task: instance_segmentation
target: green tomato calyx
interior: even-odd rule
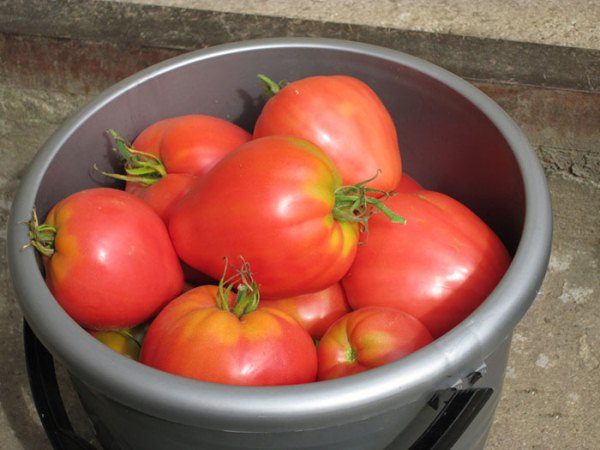
[[[115,150],[124,161],[124,168],[127,175],[111,173],[100,171],[103,175],[120,180],[139,183],[146,188],[159,181],[167,175],[167,171],[162,162],[156,155],[150,153],[139,151],[134,148],[122,137],[113,129],[106,130],[115,142]],[[99,170],[95,165],[95,170]]]
[[[379,171],[374,176],[354,185],[342,186],[336,189],[335,194],[335,203],[333,211],[333,215],[336,220],[341,221],[357,223],[361,226],[361,231],[367,231],[369,218],[378,210],[384,214],[394,223],[406,224],[406,220],[401,216],[389,209],[383,202],[391,197],[393,193],[373,188],[370,188],[365,185],[377,178]]]
[[[228,266],[228,259],[225,257],[225,266],[222,278],[219,283],[216,301],[217,307],[223,310],[231,312],[240,318],[244,315],[254,311],[258,308],[260,297],[258,286],[253,278],[249,263],[241,257],[242,265],[238,270],[236,267],[234,275],[227,278]],[[234,288],[237,292],[237,297],[231,308],[229,298],[231,293]]]
[[[55,244],[56,228],[47,224],[39,224],[37,213],[35,207],[32,211],[32,218],[27,222],[29,229],[28,236],[29,242],[23,246],[23,249],[30,247],[34,247],[38,251],[44,256],[51,257],[55,252]]]
[[[264,92],[268,97],[273,97],[288,83],[284,80],[276,82],[270,78],[263,74],[258,74],[257,76],[263,84]]]

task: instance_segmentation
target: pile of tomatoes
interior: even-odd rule
[[[396,128],[385,106],[371,88],[356,78],[338,75],[308,77],[282,86],[261,75],[271,94],[258,118],[252,134],[223,119],[197,114],[164,119],[143,130],[131,144],[110,129],[116,149],[124,161],[124,174],[103,174],[126,181],[125,191],[101,187],[75,193],[56,204],[41,225],[35,215],[29,224],[31,244],[43,255],[47,285],[58,302],[74,320],[111,348],[157,369],[203,381],[242,385],[290,385],[347,376],[391,362],[420,349],[458,324],[484,300],[502,277],[511,259],[495,233],[467,207],[446,195],[426,190],[403,172]]]

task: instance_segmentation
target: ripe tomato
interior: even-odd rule
[[[168,223],[171,215],[177,204],[192,188],[199,178],[197,176],[189,174],[167,174],[158,181],[150,185],[145,185],[141,183],[132,182],[128,182],[125,190],[141,199],[153,209],[165,223]]]
[[[324,289],[340,280],[353,262],[358,240],[358,221],[365,220],[356,216],[353,208],[358,195],[341,190],[341,180],[331,160],[317,147],[305,140],[289,136],[271,136],[251,141],[229,154],[212,169],[179,204],[169,223],[171,238],[178,254],[190,266],[214,278],[220,278],[224,258],[235,259],[241,256],[252,266],[255,278],[265,298],[279,298],[299,295]],[[372,197],[367,202],[377,202]]]
[[[261,300],[261,306],[278,309],[286,313],[292,317],[309,332],[314,339],[320,339],[331,324],[336,320],[345,314],[351,311],[340,283],[335,283],[326,289],[316,292],[289,298],[274,300]]]
[[[152,209],[133,195],[115,189],[97,188],[78,192],[57,203],[50,211],[44,225],[38,225],[36,216],[30,223],[31,244],[43,253],[47,284],[57,301],[76,322],[88,329],[119,329],[134,326],[148,319],[159,311],[163,306],[180,293],[183,285],[182,269],[172,245],[165,225]]]
[[[338,169],[344,184],[356,184],[372,177],[380,171],[379,175],[367,185],[370,187],[386,191],[394,190],[401,179],[402,167],[395,126],[389,113],[375,92],[363,82],[350,76],[334,75],[336,76],[314,76],[292,82],[280,89],[271,82],[271,89],[278,92],[267,102],[257,120],[253,134],[254,138],[280,134],[296,136],[310,141],[320,147],[333,161]]]
[[[167,223],[175,205],[191,188],[198,178],[206,173],[226,154],[251,139],[251,135],[240,127],[220,118],[197,114],[177,117],[158,121],[142,131],[130,147],[115,131],[109,130],[115,141],[117,149],[125,161],[125,168],[127,175],[104,174],[127,181],[125,190],[145,200]]]
[[[168,173],[187,173],[201,176],[205,174],[228,153],[251,139],[251,135],[243,129],[232,123],[220,118],[204,115],[195,114],[166,119],[155,123],[142,131],[134,141],[132,146],[137,150],[155,155],[161,160]]]
[[[368,307],[350,312],[337,320],[327,331],[317,346],[318,358],[318,380],[326,380],[351,375],[392,362],[405,356],[432,342],[432,337],[424,325],[419,321],[410,315],[394,309],[378,307]]]
[[[225,292],[216,286],[205,285],[186,292],[165,307],[152,323],[144,339],[140,359],[142,363],[173,374],[209,382],[238,385],[290,385],[315,381],[317,368],[316,349],[310,336],[293,318],[276,309],[259,307],[255,310],[257,303],[254,299],[248,303],[252,307],[236,311],[241,299],[239,291],[237,301],[231,292]]]
[[[429,330],[434,338],[441,336],[466,318],[490,293],[502,277],[511,260],[501,241],[488,226],[463,204],[441,193],[423,190],[411,193],[399,193],[387,201],[387,205],[402,212],[407,221],[404,226],[392,226],[382,217],[375,216],[370,220],[368,242],[358,250],[354,264],[342,282],[350,304],[354,309],[369,306],[388,306],[407,312],[421,321]]]
[[[402,177],[399,184],[395,190],[397,192],[403,192],[405,193],[410,192],[414,192],[418,191],[423,190],[423,187],[415,180],[411,177],[405,173],[403,173]]]

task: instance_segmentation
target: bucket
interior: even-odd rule
[[[502,387],[512,331],[533,301],[544,277],[550,252],[552,223],[549,193],[541,166],[522,132],[496,104],[466,81],[423,60],[392,50],[358,43],[323,39],[291,38],[260,40],[229,44],[189,53],[148,68],[111,87],[66,122],[45,144],[32,162],[18,189],[10,216],[8,246],[10,270],[21,309],[34,335],[67,369],[103,447],[113,449],[288,449],[483,448]],[[471,207],[500,237],[514,258],[506,274],[482,305],[459,325],[429,345],[396,362],[349,377],[322,382],[282,387],[240,387],[201,382],[168,374],[124,358],[91,337],[64,312],[46,287],[40,263],[32,249],[20,249],[27,240],[27,227],[20,222],[28,220],[34,205],[42,218],[56,202],[77,191],[102,185],[116,186],[93,170],[94,163],[109,173],[120,169],[105,130],[113,127],[130,140],[156,120],[197,112],[225,118],[251,131],[263,103],[257,73],[264,73],[276,80],[294,80],[313,75],[344,74],[362,79],[379,95],[395,121],[405,171],[429,189],[444,192]],[[60,446],[61,433],[68,437],[68,429],[51,432],[54,446]]]

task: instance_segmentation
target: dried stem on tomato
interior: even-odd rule
[[[55,251],[55,245],[56,228],[47,224],[39,224],[37,213],[35,207],[32,211],[32,216],[31,220],[27,222],[29,229],[28,236],[29,242],[22,247],[25,248],[32,246],[43,255],[49,257],[53,255]]]
[[[260,299],[260,295],[257,283],[254,280],[251,272],[249,263],[242,258],[242,265],[240,269],[235,269],[235,274],[229,278],[225,278],[228,270],[228,261],[225,257],[225,267],[222,278],[219,283],[216,301],[218,307],[226,311],[232,312],[239,318],[257,309]],[[229,295],[235,287],[237,292],[237,296],[232,309],[229,304]]]
[[[386,199],[393,195],[392,193],[377,189],[366,187],[366,185],[377,177],[378,173],[373,177],[353,185],[339,187],[335,192],[335,203],[333,212],[334,218],[340,221],[359,223],[363,231],[368,231],[368,222],[370,218],[377,209],[384,214],[394,223],[398,223],[402,224],[406,223],[405,219],[401,216],[390,210],[384,203]]]
[[[270,78],[263,74],[258,74],[257,77],[262,81],[264,89],[264,93],[269,97],[274,96],[288,83],[284,80],[276,82]]]
[[[109,129],[107,131],[113,139],[115,143],[115,149],[119,155],[124,161],[124,168],[127,175],[111,173],[100,171],[103,175],[116,179],[139,183],[144,186],[147,187],[159,181],[168,174],[160,158],[153,154],[136,150],[122,137],[114,130]]]

